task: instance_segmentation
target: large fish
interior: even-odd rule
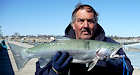
[[[116,53],[122,46],[118,44],[104,42],[100,41],[90,40],[83,40],[67,39],[56,40],[58,39],[55,40],[51,42],[42,44],[35,46],[30,46],[30,48],[25,44],[17,42],[8,41],[8,44],[14,56],[17,66],[17,67],[19,70],[24,67],[24,66],[30,59],[35,58],[37,58],[41,59],[39,60],[41,67],[45,66],[51,59],[54,54],[58,51],[65,51],[69,53],[73,56],[73,60],[72,63],[87,63],[91,62],[93,63],[89,65],[89,67],[88,71],[92,69],[96,64],[98,60],[101,60],[114,57],[116,54]]]

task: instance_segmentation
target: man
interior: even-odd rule
[[[96,65],[91,71],[87,71],[88,66],[85,64],[79,64],[71,63],[72,59],[72,56],[68,55],[70,54],[66,52],[60,52],[56,53],[56,54],[48,64],[44,68],[40,68],[39,66],[39,62],[37,62],[37,66],[36,75],[103,75],[101,74],[110,75],[124,75],[129,74],[127,75],[132,75],[133,69],[133,68],[130,61],[127,57],[123,50],[121,49],[116,53],[120,55],[125,55],[125,57],[124,59],[120,58],[114,58],[107,60],[102,60],[98,61]],[[81,39],[88,40],[88,39],[93,40],[106,41],[104,42],[118,43],[113,40],[109,38],[105,37],[105,33],[102,27],[98,24],[97,19],[98,21],[98,15],[94,9],[89,5],[78,5],[74,11],[73,10],[72,17],[72,21],[68,26],[65,31],[65,36],[69,38],[77,39]],[[124,62],[126,63],[125,65],[124,67]]]

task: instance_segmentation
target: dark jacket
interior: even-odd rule
[[[124,52],[123,49],[121,49],[116,53],[120,55],[125,55],[125,58],[124,58],[128,68],[129,69],[123,68],[123,60],[118,58],[116,58],[108,60],[102,60],[98,61],[94,68],[90,71],[87,71],[88,67],[86,67],[86,64],[78,64],[72,63],[70,67],[70,75],[104,75],[102,74],[107,75],[123,75],[123,71],[125,75],[127,75],[127,72],[129,72],[129,75],[132,75],[133,70],[133,66],[132,66],[130,61]],[[116,42],[110,38],[106,37],[105,38],[105,33],[102,27],[98,24],[96,29],[94,35],[91,40],[96,40],[108,42],[114,43],[118,43]],[[69,24],[65,31],[65,37],[71,38],[75,39],[76,37],[75,38],[75,33],[73,29],[70,24]],[[50,64],[48,64],[49,66],[48,65],[47,69],[48,71],[50,67],[51,68]],[[38,67],[36,73],[38,73],[39,69]],[[39,66],[39,62],[37,62],[37,66]],[[125,69],[125,73],[124,71]]]

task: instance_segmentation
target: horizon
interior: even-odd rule
[[[4,35],[2,37],[15,37],[15,36],[18,36],[18,37],[24,37],[24,36],[33,36],[33,37],[38,37],[38,36],[45,36],[45,37],[48,37],[48,36],[50,37],[50,36],[57,37],[57,36],[59,37],[60,36],[60,37],[65,37],[65,35],[54,35],[52,34],[52,35],[48,35],[48,34],[37,34],[37,35],[33,35],[33,34],[22,35],[18,33],[18,35],[16,35],[15,33],[10,35]],[[106,37],[112,37],[112,38],[140,38],[140,36],[116,36],[116,35],[106,35]],[[0,37],[1,37],[1,36]]]
[[[70,22],[71,20],[71,16],[72,12],[77,4],[80,2],[84,4],[88,4],[92,6],[98,13],[99,15],[99,19],[98,21],[99,23],[103,28],[105,30],[106,36],[110,36],[131,37],[135,37],[140,36],[139,28],[140,28],[140,4],[139,6],[140,1],[138,0],[107,0],[109,1],[103,0],[57,0],[11,0],[0,0],[0,26],[2,26],[2,31],[4,36],[8,35],[12,35],[17,32],[21,35],[64,35],[64,31],[67,26]]]

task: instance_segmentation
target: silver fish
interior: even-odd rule
[[[41,44],[36,46],[26,47],[28,45],[23,44],[23,43],[8,41],[8,44],[14,56],[17,67],[19,70],[23,68],[24,66],[30,59],[34,58],[38,58],[41,60],[39,60],[41,67],[43,67],[51,60],[52,56],[56,54],[57,51],[64,51],[68,52],[72,57],[73,55],[73,59],[72,63],[87,63],[91,62],[93,63],[89,65],[89,67],[88,71],[92,69],[96,64],[98,60],[104,60],[102,59],[112,58],[116,53],[122,46],[118,44],[104,42],[100,41],[90,40],[83,40],[67,39],[63,39],[59,40],[55,39],[57,40],[47,43]]]

